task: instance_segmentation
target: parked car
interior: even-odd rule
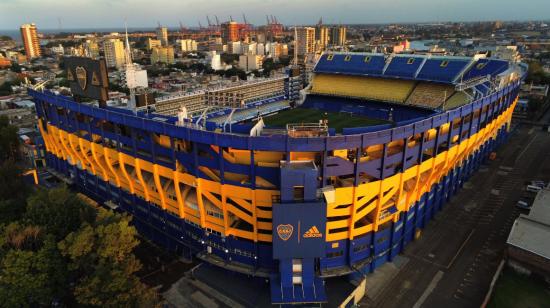
[[[532,205],[526,202],[527,201],[520,200],[518,201],[517,202],[515,206],[518,208],[522,209],[529,210],[531,206]]]
[[[526,188],[527,191],[531,192],[535,192],[536,193],[543,189],[542,188],[538,186],[532,185],[527,185]]]

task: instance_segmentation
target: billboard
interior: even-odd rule
[[[104,59],[97,60],[84,57],[64,57],[64,65],[67,75],[67,79],[70,84],[71,92],[76,96],[85,97],[99,100],[100,102],[104,102],[108,100],[108,88],[109,84],[108,80],[106,64]]]
[[[273,204],[273,259],[298,258],[310,258],[321,257],[325,255],[326,225],[326,203],[322,202],[308,202],[304,203]]]

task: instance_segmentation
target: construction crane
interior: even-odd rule
[[[183,36],[186,32],[186,30],[181,21],[179,21],[180,31],[182,38]]]
[[[231,15],[230,16],[230,21],[233,22],[233,19]]]
[[[212,26],[212,24],[210,20],[208,15],[206,15],[207,23],[208,23],[208,27],[211,28]]]
[[[248,23],[245,15],[243,12],[242,16],[243,14],[243,20],[245,25],[249,24]]]
[[[216,25],[218,28],[219,30],[220,24],[219,20],[217,16],[218,15],[215,15]]]

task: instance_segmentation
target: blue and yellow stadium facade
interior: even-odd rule
[[[82,193],[102,203],[107,203],[131,214],[138,230],[147,237],[180,254],[196,256],[205,261],[240,273],[271,279],[272,303],[310,303],[326,301],[323,278],[371,272],[384,263],[392,260],[445,204],[497,146],[505,142],[521,80],[513,80],[493,93],[456,108],[438,112],[409,124],[357,134],[301,138],[294,138],[287,135],[255,136],[225,133],[189,125],[177,125],[175,119],[158,115],[137,114],[118,108],[101,108],[75,102],[71,98],[30,90],[36,104],[40,130],[45,143],[47,165],[71,179]]]

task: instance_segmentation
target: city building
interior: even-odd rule
[[[528,215],[522,214],[515,220],[507,240],[507,259],[510,266],[519,272],[531,274],[532,273],[545,277],[550,278],[550,243],[548,240],[550,236],[550,188],[539,191],[531,207]]]
[[[220,54],[219,54],[215,51],[210,51],[209,54],[210,65],[213,70],[221,70],[225,69],[225,65],[222,65],[221,58]]]
[[[263,56],[261,56],[253,54],[248,54],[244,55],[240,55],[239,58],[239,68],[240,68],[245,71],[249,71],[258,70],[262,68]]]
[[[123,42],[118,39],[108,39],[103,42],[104,55],[106,61],[107,67],[120,69],[124,66],[125,62],[125,55],[124,46]]]
[[[95,59],[98,59],[100,55],[99,50],[99,46],[97,42],[93,40],[86,40],[83,45],[85,51],[85,55],[88,57]]]
[[[331,30],[331,42],[330,40],[331,45],[336,46],[345,46],[347,38],[347,28],[343,26],[339,26],[337,27],[333,27]]]
[[[240,41],[241,37],[240,32],[240,26],[237,22],[231,21],[230,22],[226,22],[221,24],[221,32],[222,42],[225,43],[235,42]]]
[[[243,43],[239,41],[235,41],[237,42],[229,42],[227,43],[228,49],[227,47],[229,53],[236,54],[241,54],[242,52],[242,47]]]
[[[297,31],[297,38],[295,38],[295,44],[297,44],[297,51],[298,55],[302,56],[311,53],[315,53],[315,28],[309,27],[303,27],[301,28],[297,28],[296,33]]]
[[[168,47],[156,47],[152,49],[151,58],[151,63],[158,63],[173,64],[174,62],[174,48],[170,46],[166,46]]]
[[[20,27],[20,30],[23,44],[25,49],[27,60],[29,61],[34,58],[40,57],[41,55],[40,41],[37,34],[37,29],[35,23],[25,24]]]
[[[261,56],[265,55],[266,51],[265,53],[265,45],[262,43],[257,43],[256,49],[256,53],[257,55],[261,55]]]
[[[247,55],[251,54],[255,55],[257,52],[257,44],[255,43],[245,43],[241,44],[241,54],[243,54]]]
[[[189,115],[196,115],[202,113],[206,108],[206,96],[205,91],[196,91],[191,93],[178,93],[173,95],[165,96],[157,99],[155,105],[155,109],[157,113],[165,115],[173,116],[177,116],[184,107]]]
[[[156,31],[157,39],[158,40],[160,41],[162,46],[168,46],[168,31],[167,27],[163,27],[159,26]]]
[[[325,26],[320,25],[316,28],[315,37],[316,35],[317,50],[319,51],[323,51],[327,48],[329,44],[330,34],[330,30],[329,28]]]
[[[180,51],[185,52],[193,52],[198,50],[197,43],[195,40],[189,39],[186,39],[182,40],[178,40],[177,42],[177,46],[180,47]]]
[[[134,89],[141,88],[147,88],[148,84],[147,71],[142,69],[139,65],[133,62],[131,50],[128,38],[128,34],[126,32],[125,42],[124,57],[125,64],[122,76],[122,83],[130,90],[130,94],[134,94]],[[131,103],[135,105],[135,97],[131,97]]]
[[[10,59],[9,59],[5,57],[1,54],[0,55],[0,68],[6,68],[11,66],[11,62]]]
[[[162,45],[160,40],[156,39],[148,38],[147,41],[147,49],[150,50],[151,50],[156,47],[161,47]]]

